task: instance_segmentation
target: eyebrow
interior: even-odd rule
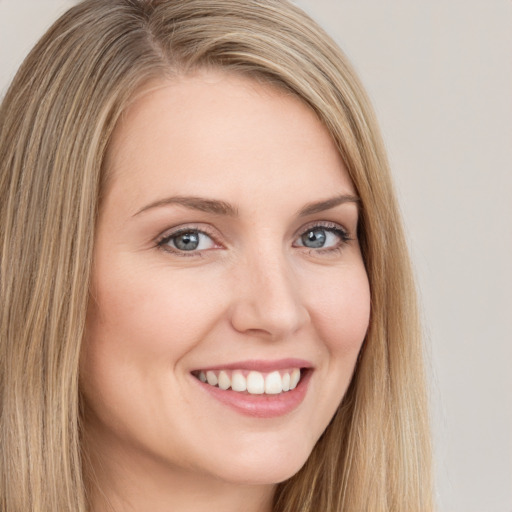
[[[176,204],[184,207],[218,215],[222,215],[234,217],[238,217],[238,209],[229,203],[224,201],[192,196],[174,196],[158,200],[147,205],[132,216],[135,216],[154,208]],[[335,197],[315,202],[309,203],[298,212],[298,216],[302,217],[328,210],[345,203],[360,203],[359,197],[352,195],[340,195]]]
[[[151,209],[164,206],[177,204],[188,208],[218,215],[223,215],[235,217],[238,216],[238,212],[236,208],[230,204],[224,201],[191,196],[174,196],[168,198],[162,199],[154,202],[147,205],[137,212],[134,216]]]
[[[325,211],[346,203],[360,203],[360,198],[354,195],[341,195],[328,199],[316,202],[313,202],[308,204],[300,210],[298,215],[301,217],[310,215]]]

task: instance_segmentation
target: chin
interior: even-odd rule
[[[303,466],[306,462],[311,452],[303,446],[294,450],[284,450],[277,448],[270,451],[254,448],[253,452],[244,455],[240,454],[234,460],[234,457],[224,461],[220,473],[218,466],[216,472],[217,476],[226,481],[244,485],[268,485],[277,484],[290,478],[296,474]]]

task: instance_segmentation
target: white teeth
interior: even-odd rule
[[[296,368],[292,371],[290,378],[290,390],[294,390],[297,385],[300,379],[300,370]]]
[[[265,394],[280,394],[283,390],[281,375],[278,371],[274,371],[266,376],[265,383]]]
[[[232,375],[231,384],[232,390],[239,392],[242,392],[247,390],[247,384],[246,379],[240,371],[234,371]]]
[[[231,385],[231,381],[229,377],[225,371],[220,371],[218,379],[218,385],[220,389],[227,390]]]
[[[213,371],[207,371],[206,375],[208,384],[209,384],[213,386],[217,385],[218,381],[217,377]]]
[[[216,386],[223,390],[231,389],[237,392],[246,392],[250,394],[258,395],[262,394],[275,395],[295,389],[301,378],[301,372],[298,367],[290,371],[275,371],[265,374],[255,371],[251,371],[245,376],[243,370],[226,370],[214,371],[210,370],[206,371],[200,371],[196,376],[202,383],[207,382],[209,385]]]
[[[260,372],[252,371],[248,374],[247,381],[247,391],[251,394],[263,394],[265,390],[265,382],[263,376]]]
[[[282,377],[282,390],[285,391],[285,392],[290,390],[290,375],[289,373],[285,373]]]

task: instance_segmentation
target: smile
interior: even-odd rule
[[[212,370],[195,372],[192,374],[202,382],[221,389],[226,390],[230,389],[235,392],[246,393],[252,395],[277,395],[295,389],[300,381],[301,377],[301,372],[300,368],[293,368],[284,370],[277,370],[270,372],[251,371],[239,369],[235,370],[226,369],[224,370]]]
[[[314,366],[309,362],[301,359],[289,358],[276,361],[268,361],[254,360],[203,368],[192,371],[191,375],[206,395],[244,415],[260,418],[272,418],[282,416],[290,413],[300,406],[307,393],[308,385],[314,371]]]

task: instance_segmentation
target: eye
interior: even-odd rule
[[[158,246],[166,250],[173,252],[193,252],[211,249],[216,247],[217,245],[209,235],[199,230],[187,228],[188,229],[183,229],[166,236],[158,242]]]
[[[293,246],[306,247],[310,249],[336,249],[350,240],[348,233],[338,225],[328,226],[317,225],[307,229],[295,242]]]

